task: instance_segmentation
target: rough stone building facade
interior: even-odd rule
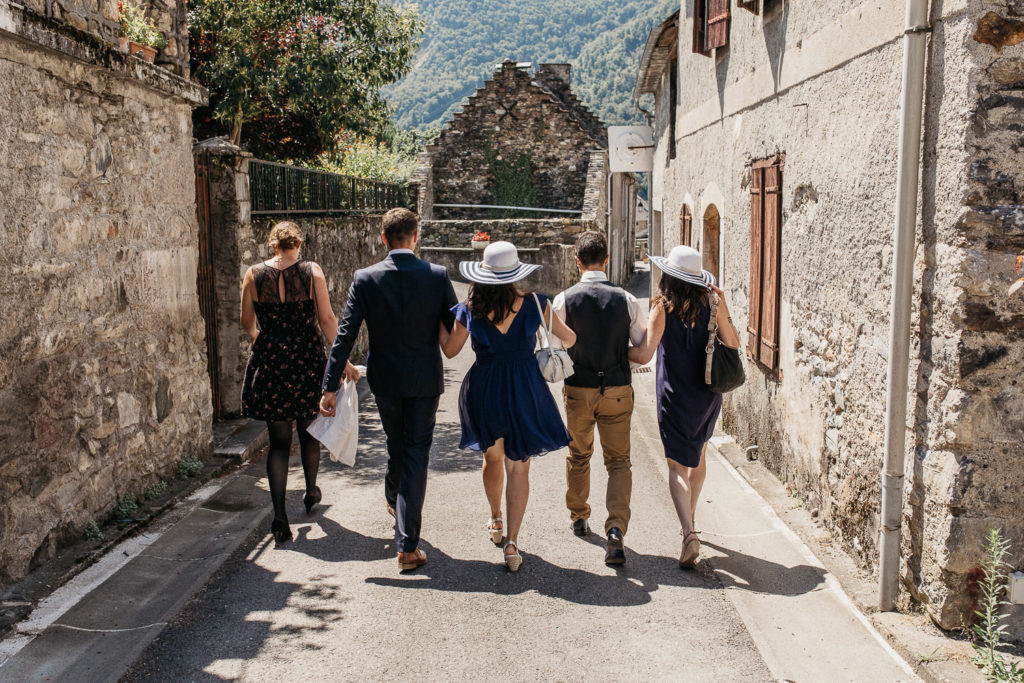
[[[763,459],[869,569],[877,566],[898,134],[905,3],[854,2],[837,11],[830,3],[799,0],[734,3],[724,24],[708,14],[709,0],[683,0],[680,12],[653,31],[642,60],[636,94],[655,94],[656,159],[652,182],[651,251],[659,254],[684,241],[702,248],[707,266],[720,274],[748,355],[748,383],[725,399],[724,426],[746,446],[756,444]],[[998,526],[1013,543],[1012,565],[1024,568],[1024,446],[1024,342],[1024,299],[1007,297],[1015,256],[1024,246],[1023,178],[1019,131],[1024,123],[1024,5],[1013,0],[948,0],[933,4],[928,59],[908,411],[902,577],[903,595],[922,602],[939,625],[955,628],[971,617],[984,532]]]
[[[205,454],[211,442],[211,405],[196,288],[197,233],[191,144],[191,109],[205,100],[204,90],[188,80],[184,2],[162,2],[153,14],[171,42],[156,66],[117,51],[117,1],[0,2],[0,215],[3,225],[0,259],[5,276],[0,283],[0,547],[0,585],[22,577],[34,563],[46,560],[61,542],[79,535],[91,520],[102,520],[122,497],[135,496],[163,477],[172,476],[179,457]]]
[[[632,243],[635,230],[636,180],[628,174],[608,175],[607,133],[604,124],[578,100],[571,90],[571,67],[567,64],[542,64],[531,74],[530,65],[508,61],[503,62],[491,78],[469,98],[422,156],[417,175],[419,212],[423,223],[421,246],[430,250],[428,257],[445,264],[473,258],[470,242],[476,231],[488,232],[493,240],[510,240],[523,249],[538,249],[544,244],[572,244],[580,232],[592,229],[608,233],[613,249],[612,277],[621,282],[632,272]],[[563,211],[527,214],[532,218],[501,218],[503,212],[485,208],[455,208],[443,205],[497,206],[522,206]],[[546,288],[557,288],[572,281],[576,273],[570,268],[555,268],[561,275],[543,280]],[[556,262],[562,257],[552,254],[549,260]]]

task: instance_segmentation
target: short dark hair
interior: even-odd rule
[[[388,211],[383,218],[383,232],[389,244],[402,243],[412,238],[418,229],[418,220],[416,215],[411,211],[405,208],[395,208]]]
[[[586,231],[580,235],[576,242],[575,248],[576,256],[584,266],[589,267],[603,264],[608,255],[608,246],[606,237],[603,233],[595,231]]]

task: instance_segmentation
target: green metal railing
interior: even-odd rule
[[[260,160],[250,160],[249,165],[249,182],[252,215],[294,215],[376,213],[410,204],[405,187],[397,184],[359,178]]]

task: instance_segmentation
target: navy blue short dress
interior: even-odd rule
[[[710,306],[705,306],[694,325],[690,328],[671,312],[666,312],[665,332],[658,349],[656,383],[657,411],[660,433],[666,457],[690,468],[698,467],[705,443],[712,437],[722,405],[722,395],[709,391],[705,382],[706,347],[709,334]]]
[[[465,302],[452,308],[456,320],[469,330],[476,361],[467,373],[460,392],[459,407],[462,435],[460,447],[483,452],[503,437],[506,456],[510,459],[520,461],[568,446],[570,438],[548,385],[541,374],[534,355],[536,334],[542,320],[532,295],[527,295],[507,332],[503,334],[487,319],[473,317]],[[546,307],[547,299],[540,295],[541,306]]]

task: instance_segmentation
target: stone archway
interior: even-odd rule
[[[714,204],[709,204],[705,211],[703,218],[703,233],[701,245],[701,249],[703,256],[703,267],[714,275],[716,280],[720,280],[720,238],[721,220],[719,211]]]

